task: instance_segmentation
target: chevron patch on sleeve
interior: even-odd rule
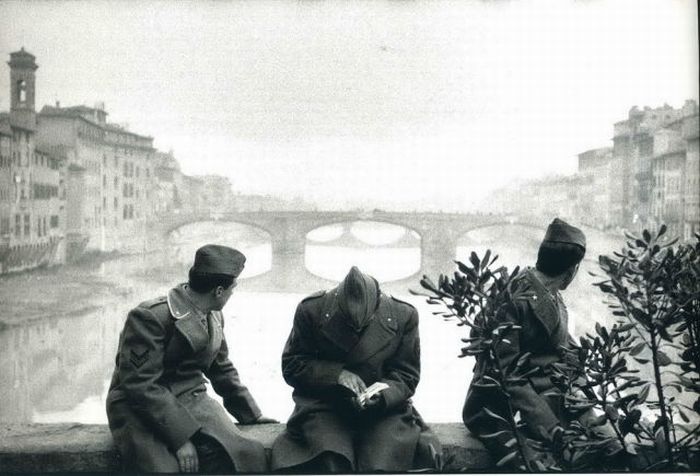
[[[149,349],[145,349],[142,353],[137,353],[133,348],[130,352],[130,361],[134,367],[139,368],[148,360]]]

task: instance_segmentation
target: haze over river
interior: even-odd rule
[[[250,278],[270,270],[272,250],[267,234],[239,224],[213,222],[188,225],[173,233],[160,251],[144,255],[119,257],[97,264],[83,264],[0,277],[0,421],[106,423],[104,400],[113,368],[118,336],[128,310],[140,302],[166,293],[171,286],[185,280],[196,247],[212,241],[237,247],[249,256],[243,278]],[[285,422],[292,409],[291,390],[281,378],[280,354],[291,327],[295,306],[306,294],[246,291],[246,279],[242,279],[224,310],[226,321],[225,331],[234,364],[265,414]],[[341,280],[353,263],[382,282],[405,278],[417,272],[420,266],[420,237],[394,225],[364,222],[320,228],[307,236],[306,268],[325,279]],[[432,422],[461,421],[461,406],[471,377],[473,358],[457,359],[466,330],[431,314],[438,309],[425,303],[423,299],[406,293],[392,293],[416,305],[419,311],[422,354],[422,378],[413,401],[426,420]],[[622,238],[594,230],[585,230],[590,247],[578,278],[564,296],[570,312],[572,331],[580,333],[592,328],[594,319],[609,320],[609,314],[588,271],[597,271],[597,255],[608,254],[622,246]],[[537,247],[545,231],[518,225],[505,225],[473,231],[463,237],[455,254],[464,261],[472,249],[481,255],[488,247],[498,253],[503,265],[534,265]],[[420,289],[417,276],[412,289]]]

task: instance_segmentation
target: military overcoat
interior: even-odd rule
[[[514,291],[525,291],[527,298],[516,304],[517,311],[504,315],[504,321],[514,322],[523,328],[512,330],[507,337],[512,342],[498,354],[503,368],[524,353],[531,352],[530,366],[541,369],[535,374],[530,376],[526,384],[509,389],[513,410],[520,412],[532,436],[542,437],[542,428],[546,434],[556,425],[566,426],[567,417],[564,411],[562,396],[551,382],[551,364],[563,360],[562,346],[567,346],[571,338],[568,332],[568,314],[559,293],[551,294],[535,275],[533,269],[527,268],[514,281]],[[494,433],[504,428],[502,422],[486,413],[485,408],[503,416],[507,414],[505,399],[497,389],[478,386],[489,372],[484,361],[477,360],[473,377],[463,409],[463,421],[473,434],[477,436]],[[492,447],[498,449],[498,438],[494,438]]]
[[[302,301],[297,308],[292,329],[282,355],[282,369],[285,380],[293,389],[294,410],[287,423],[286,431],[275,440],[272,453],[272,470],[281,469],[305,463],[325,451],[331,451],[346,457],[356,471],[407,471],[415,465],[426,467],[431,463],[430,455],[440,451],[440,444],[413,407],[410,398],[414,393],[420,378],[420,349],[417,310],[412,306],[381,293],[375,314],[365,329],[357,334],[337,306],[337,290],[315,294]],[[359,375],[367,386],[381,380],[390,386],[383,393],[384,405],[376,411],[359,412],[353,408],[345,390],[338,385],[338,377],[343,368]]]
[[[172,289],[167,296],[142,303],[128,314],[120,339],[115,368],[107,398],[107,413],[110,429],[117,447],[129,469],[150,472],[179,472],[175,451],[199,431],[217,440],[229,454],[239,472],[266,472],[265,448],[258,442],[243,437],[230,417],[229,413],[242,423],[252,422],[260,416],[261,412],[246,387],[241,383],[237,371],[229,359],[227,346],[223,331],[223,317],[220,311],[213,311],[206,315],[195,307],[187,298],[183,284]],[[207,395],[205,385],[207,377],[215,391],[222,396],[227,413],[221,405]]]

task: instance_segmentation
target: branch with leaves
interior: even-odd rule
[[[688,424],[691,420],[685,411],[694,410],[697,416],[700,405],[697,399],[693,409],[669,394],[670,389],[690,391],[697,395],[700,388],[698,377],[698,335],[700,300],[698,252],[700,244],[675,246],[678,240],[665,238],[666,227],[662,226],[655,235],[645,229],[641,236],[626,235],[628,240],[622,251],[609,256],[601,256],[599,262],[607,279],[593,284],[610,298],[609,305],[614,315],[625,319],[640,341],[628,351],[638,364],[646,365],[650,363],[653,376],[650,382],[656,389],[656,400],[648,402],[647,406],[660,412],[652,428],[654,445],[662,459],[652,469],[688,469],[697,456],[698,429],[675,423],[674,417],[679,417]]]
[[[474,356],[480,361],[485,360],[490,372],[473,384],[478,387],[496,389],[504,395],[509,410],[504,416],[485,409],[489,416],[504,423],[508,429],[481,436],[487,438],[509,436],[505,444],[511,451],[497,463],[498,467],[512,465],[523,470],[538,470],[537,466],[530,462],[526,456],[530,450],[527,441],[520,430],[524,425],[513,408],[509,389],[514,385],[521,385],[532,371],[526,365],[529,355],[523,355],[504,368],[499,358],[504,346],[511,344],[507,337],[510,332],[517,331],[521,328],[510,322],[504,322],[500,318],[505,312],[514,312],[516,303],[525,297],[512,291],[511,284],[519,272],[518,267],[511,272],[504,267],[491,269],[498,257],[492,255],[488,249],[482,259],[472,251],[468,263],[457,261],[457,270],[451,278],[441,274],[436,285],[429,277],[424,276],[420,283],[427,292],[410,291],[414,294],[425,296],[429,304],[440,305],[444,310],[433,312],[446,320],[457,320],[457,325],[470,327],[470,337],[461,339],[465,344],[459,357]]]

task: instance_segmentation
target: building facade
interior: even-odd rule
[[[675,109],[668,105],[658,108],[631,108],[628,118],[613,125],[614,134],[612,147],[597,148],[578,154],[578,170],[575,175],[522,182],[495,192],[483,202],[484,210],[495,212],[567,217],[589,226],[600,229],[622,229],[639,232],[643,229],[657,229],[663,224],[667,225],[670,235],[689,240],[700,231],[700,159],[698,149],[698,104],[689,99],[681,108]]]
[[[144,223],[153,217],[155,210],[154,148],[152,138],[134,133],[123,127],[106,122],[107,113],[102,105],[65,107],[55,106],[44,106],[38,116],[38,140],[41,146],[49,150],[60,151],[67,157],[69,190],[66,205],[70,212],[66,228],[71,257],[77,257],[86,250],[93,251],[136,250],[143,244],[139,240]]]
[[[635,106],[628,112],[628,118],[614,124],[612,173],[614,182],[620,185],[613,193],[611,207],[613,215],[613,221],[625,227],[638,230],[645,227],[653,226],[655,220],[651,214],[652,199],[651,192],[653,176],[652,165],[654,150],[654,133],[665,126],[676,121],[682,116],[683,112],[668,105],[658,108],[645,107],[642,111]]]
[[[37,146],[37,125],[35,103],[36,71],[38,67],[34,56],[23,49],[10,55],[10,112],[0,114],[0,272],[18,271],[44,265],[51,265],[63,262],[65,254],[64,230],[65,212],[64,163],[61,156]]]
[[[156,152],[152,137],[130,131],[128,127],[108,122],[104,103],[93,106],[44,106],[38,114],[35,107],[37,66],[34,56],[23,50],[10,54],[10,112],[0,114],[0,273],[75,260],[87,251],[102,252],[116,251],[137,252],[150,249],[148,224],[164,214],[190,212],[225,211],[231,202],[231,185],[228,179],[214,175],[195,177],[184,175],[173,153]]]
[[[687,116],[683,119],[681,132],[686,144],[685,177],[684,202],[683,237],[686,241],[692,239],[695,234],[700,234],[700,162],[699,145],[698,141],[700,129],[697,109],[696,112]]]
[[[580,178],[579,189],[577,190],[578,214],[581,223],[601,229],[608,229],[614,225],[611,212],[612,198],[614,186],[612,180],[612,147],[606,147],[587,151],[578,155],[578,174]]]

